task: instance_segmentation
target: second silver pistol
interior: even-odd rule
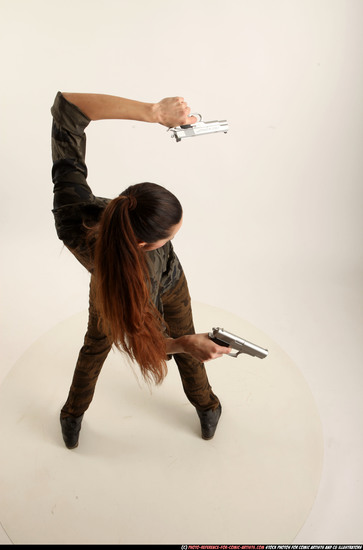
[[[265,349],[227,331],[222,328],[216,327],[218,328],[213,328],[212,332],[209,333],[209,338],[219,345],[227,347],[230,347],[235,351],[227,354],[232,357],[237,357],[238,355],[243,353],[260,358],[265,358],[268,354],[268,350]]]
[[[199,116],[200,119],[197,123],[188,125],[183,125],[171,128],[167,131],[172,131],[172,138],[175,138],[178,143],[180,141],[184,138],[198,136],[206,134],[222,132],[227,133],[229,128],[228,124],[226,120],[218,120],[206,122],[202,121],[202,118],[200,114],[194,114],[193,112],[193,116]]]

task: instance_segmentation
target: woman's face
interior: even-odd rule
[[[152,243],[140,242],[139,245],[146,251],[150,251],[155,250],[162,247],[163,246],[168,242],[173,239],[181,227],[183,222],[183,218],[181,218],[180,222],[177,224],[171,227],[170,233],[169,237],[163,240],[160,240],[154,243]]]

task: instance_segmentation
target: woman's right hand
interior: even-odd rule
[[[214,342],[209,338],[208,333],[203,333],[199,334],[185,335],[175,339],[167,339],[167,354],[170,355],[177,353],[187,353],[191,355],[200,362],[205,362],[222,357],[224,355],[229,354],[232,350],[232,348],[220,346]]]

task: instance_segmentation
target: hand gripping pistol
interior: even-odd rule
[[[220,346],[229,347],[237,351],[228,354],[229,356],[234,357],[238,357],[238,355],[243,353],[263,359],[268,355],[268,350],[267,350],[256,345],[226,331],[222,328],[213,328],[212,332],[209,333],[209,338]]]
[[[191,116],[199,117],[199,121],[194,124],[188,124],[175,127],[167,129],[173,133],[171,137],[176,139],[177,142],[184,138],[197,136],[212,133],[222,132],[227,133],[229,128],[228,124],[226,120],[204,122],[201,115],[197,113],[193,113]]]

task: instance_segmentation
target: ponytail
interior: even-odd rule
[[[170,228],[180,221],[182,213],[180,203],[169,191],[158,185],[146,183],[130,187],[121,195],[110,202],[104,211],[97,229],[94,272],[96,289],[96,306],[99,312],[103,330],[109,333],[116,347],[126,352],[132,360],[139,364],[143,377],[147,380],[152,380],[157,384],[162,382],[167,373],[165,336],[162,331],[161,317],[150,297],[150,279],[145,254],[139,244],[146,234],[152,237],[145,242],[156,242],[170,234]],[[170,207],[169,200],[177,205],[174,213]],[[167,204],[156,197],[167,198]],[[143,236],[137,235],[142,228]],[[146,216],[143,202],[147,212]]]

